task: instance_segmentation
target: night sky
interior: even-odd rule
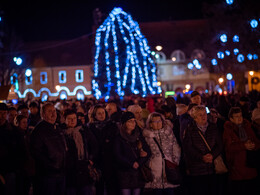
[[[124,11],[131,14],[134,20],[141,22],[163,21],[174,20],[197,19],[203,17],[202,12],[202,4],[203,0],[159,0],[155,1],[147,0],[116,0],[112,1],[98,0],[72,1],[69,3],[65,1],[22,1],[2,0],[0,3],[0,10],[4,10],[4,14],[2,17],[2,22],[6,23],[15,30],[16,34],[20,36],[25,41],[63,40],[77,38],[77,37],[91,33],[91,28],[93,24],[93,18],[92,13],[95,8],[99,8],[105,16],[115,7],[122,7]]]

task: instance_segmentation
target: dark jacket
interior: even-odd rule
[[[116,168],[114,164],[113,147],[114,140],[116,136],[118,133],[118,127],[115,122],[108,120],[109,121],[105,121],[99,122],[98,121],[89,124],[89,128],[91,131],[95,136],[97,140],[99,149],[98,158],[96,162],[99,169],[101,169],[106,185],[110,186],[115,185],[116,185],[113,179],[115,175],[114,173]]]
[[[120,189],[129,189],[140,188],[144,187],[145,182],[142,178],[141,173],[139,168],[147,161],[148,161],[151,155],[151,151],[148,145],[141,133],[135,141],[133,142],[128,141],[120,135],[117,136],[115,140],[114,149],[117,168],[117,175]],[[141,141],[143,150],[147,152],[147,156],[145,157],[140,157],[140,153],[138,149],[138,141]],[[138,162],[139,166],[137,170],[133,168],[134,161]]]
[[[209,153],[213,154],[213,159],[214,159],[221,153],[223,149],[223,145],[221,137],[216,125],[212,123],[208,123],[208,126],[204,136],[212,151],[210,152],[209,151],[209,150],[205,144],[198,131],[200,131],[195,122],[195,120],[187,129],[184,140],[183,141],[183,148],[185,157],[186,166],[189,174],[193,176],[206,175],[214,174],[214,167],[213,163],[205,163],[202,159],[205,154]]]
[[[66,147],[65,138],[63,133],[58,127],[43,120],[39,123],[37,125],[33,131],[31,135],[31,143],[30,143],[32,155],[35,161],[36,169],[36,175],[41,176],[43,175],[48,176],[60,176],[64,175],[65,167],[65,161]]]
[[[223,137],[226,156],[227,162],[228,163],[230,179],[233,180],[246,180],[255,178],[257,175],[257,171],[255,168],[251,168],[246,166],[246,149],[244,143],[240,139],[238,135],[238,126],[231,122],[232,121],[227,121],[224,126],[224,132]],[[242,124],[244,128],[249,139],[251,139],[256,145],[256,149],[260,149],[260,142],[256,137],[252,129],[251,128],[251,123],[245,119],[244,118],[243,124]]]
[[[22,153],[21,141],[19,136],[14,130],[14,129],[11,124],[10,124],[6,121],[4,125],[0,126],[0,174],[3,175],[7,173],[14,172],[15,172],[20,168],[21,158],[19,158],[21,153]]]
[[[66,154],[66,184],[67,186],[76,187],[80,185],[85,185],[92,184],[93,180],[92,182],[88,177],[84,178],[78,177],[78,172],[83,170],[80,169],[84,169],[83,168],[87,170],[88,168],[89,161],[90,159],[93,163],[96,160],[98,152],[98,146],[97,141],[95,137],[92,133],[92,132],[87,129],[82,128],[80,131],[83,140],[84,146],[85,157],[81,160],[78,160],[78,153],[74,139],[70,136],[65,133],[66,142],[67,144],[68,150]],[[86,167],[81,167],[84,165]],[[66,131],[66,129],[63,130]],[[84,161],[85,163],[82,162]]]

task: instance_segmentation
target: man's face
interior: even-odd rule
[[[243,117],[241,112],[239,113],[234,113],[232,117],[231,116],[230,121],[237,125],[238,125],[242,124],[243,120]]]
[[[9,123],[13,124],[14,120],[17,115],[17,111],[15,110],[10,110],[8,113],[7,118]]]
[[[56,110],[54,106],[52,105],[50,105],[46,107],[45,112],[44,112],[42,117],[44,118],[42,119],[52,124],[54,124],[56,120],[57,116]]]
[[[76,114],[71,114],[67,116],[65,122],[69,129],[70,128],[74,128],[77,124],[77,118]]]
[[[191,98],[191,102],[199,105],[201,104],[201,96],[199,95],[197,95]]]
[[[30,107],[29,110],[30,108],[30,113],[34,115],[38,113],[38,108],[36,107]]]
[[[6,122],[7,116],[7,111],[5,110],[0,110],[0,125],[2,125]]]
[[[110,118],[111,115],[117,111],[117,109],[115,105],[113,104],[109,104],[106,106],[106,110]]]

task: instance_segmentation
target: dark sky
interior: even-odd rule
[[[93,18],[92,13],[95,8],[99,8],[105,16],[115,7],[122,7],[124,11],[131,14],[134,20],[140,22],[145,22],[169,20],[194,19],[202,18],[202,2],[206,0],[148,0],[116,0],[112,1],[98,0],[92,0],[78,1],[74,0],[69,2],[65,1],[35,1],[22,0],[18,1],[10,0],[2,0],[0,3],[0,7],[4,12],[2,22],[6,23],[10,26],[15,29],[16,33],[25,41],[59,40],[76,38],[83,35],[91,33],[91,27],[93,24]]]

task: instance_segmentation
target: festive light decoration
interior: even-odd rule
[[[227,35],[226,34],[222,34],[220,37],[221,42],[226,43],[227,41]]]
[[[13,60],[16,64],[16,65],[20,66],[23,62],[22,58],[18,57],[14,57]]]
[[[233,40],[233,42],[239,42],[239,36],[238,35],[234,35]]]
[[[215,58],[211,60],[212,65],[215,66],[217,65],[217,60]]]
[[[236,47],[233,51],[235,56],[236,55],[240,52],[239,51]]]
[[[96,49],[94,59],[94,77],[92,81],[92,85],[94,96],[98,99],[102,97],[108,98],[115,93],[121,96],[132,93],[136,94],[140,94],[143,96],[150,94],[157,94],[161,93],[161,87],[157,86],[156,67],[153,59],[152,58],[150,48],[146,39],[141,32],[138,23],[133,20],[131,16],[125,12],[120,8],[114,8],[106,19],[96,32],[95,43]]]
[[[243,54],[239,54],[237,57],[238,62],[242,63],[245,59]]]
[[[226,0],[226,3],[229,5],[233,4],[234,0]]]
[[[256,19],[252,19],[250,22],[251,27],[253,28],[257,28],[258,24],[258,21]]]
[[[231,54],[229,50],[226,50],[225,53],[227,56],[231,56],[229,55]]]
[[[223,59],[224,57],[224,53],[223,52],[219,52],[218,51],[217,56],[219,59]]]
[[[18,90],[15,89],[14,92],[16,92],[19,98],[25,98],[27,94],[27,93],[31,93],[35,96],[33,97],[40,97],[41,95],[41,93],[45,93],[49,96],[54,97],[58,97],[61,91],[65,91],[68,96],[75,96],[78,90],[82,91],[85,95],[91,95],[91,91],[88,91],[84,86],[78,85],[80,86],[75,87],[73,91],[71,93],[70,90],[65,86],[63,86],[59,87],[56,93],[52,93],[49,89],[45,87],[40,89],[37,94],[34,89],[28,88],[23,92],[23,94]]]
[[[231,73],[228,73],[226,76],[227,80],[232,80],[233,76]]]

